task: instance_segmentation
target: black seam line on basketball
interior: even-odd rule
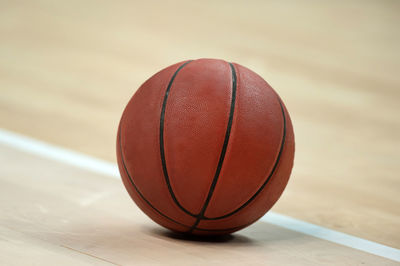
[[[175,223],[184,227],[190,228],[190,226],[188,226],[177,221],[171,218],[164,214],[152,205],[142,194],[134,183],[132,178],[126,166],[123,154],[122,145],[121,131],[121,127],[120,125],[119,136],[119,142],[121,159],[124,170],[128,177],[130,181],[130,182],[138,194],[142,199],[144,201],[155,211],[163,217]]]
[[[193,60],[189,60],[180,66],[173,75],[167,87],[163,101],[161,113],[160,118],[159,138],[160,146],[160,154],[162,163],[162,167],[165,180],[170,194],[173,200],[178,207],[187,214],[193,217],[197,216],[186,209],[180,204],[175,195],[171,185],[167,169],[165,156],[164,141],[164,132],[165,114],[167,102],[170,90],[174,80],[181,69]]]
[[[284,126],[283,127],[283,134],[280,148],[276,161],[270,174],[266,180],[263,184],[258,190],[251,198],[238,208],[235,210],[225,215],[217,217],[203,217],[204,220],[216,220],[226,218],[238,212],[244,208],[254,200],[257,196],[265,187],[268,183],[274,174],[276,170],[280,160],[283,149],[285,144],[286,134],[286,121],[285,112],[282,104],[279,98],[278,99],[282,111],[283,119]]]
[[[232,77],[232,93],[230,109],[229,117],[223,145],[220,155],[216,171],[206,199],[204,204],[198,216],[196,221],[188,232],[191,233],[196,227],[204,216],[204,214],[208,206],[216,186],[222,167],[226,152],[230,136],[232,126],[235,107],[237,82],[236,81],[237,78],[235,69],[232,63],[228,63],[231,69]]]

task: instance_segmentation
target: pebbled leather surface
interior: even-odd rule
[[[228,63],[222,61],[202,59],[189,63],[177,76],[171,88],[165,116],[165,139],[166,159],[172,187],[179,201],[193,213],[199,213],[203,205],[215,173],[223,143],[228,121],[232,90],[231,71]]]
[[[127,105],[120,122],[121,138],[121,144],[125,163],[128,171],[137,187],[148,201],[156,208],[163,212],[167,217],[175,217],[179,222],[189,224],[194,223],[194,218],[182,212],[180,208],[174,203],[166,186],[160,157],[159,134],[159,130],[160,116],[163,98],[169,81],[174,73],[182,63],[178,63],[163,70],[156,74],[144,83],[134,95]],[[131,196],[142,210],[154,220],[156,215],[149,213],[150,207],[137,200],[137,194],[132,187],[122,166],[122,160],[120,152],[117,152],[119,166],[122,178],[127,189]],[[119,143],[117,143],[117,149],[119,149]]]
[[[271,171],[276,160],[280,147],[283,134],[283,117],[280,105],[276,94],[268,84],[260,77],[248,69],[236,64],[237,80],[237,91],[235,111],[231,134],[227,151],[219,179],[212,199],[206,212],[206,217],[216,217],[221,216],[233,211],[238,208],[252,197],[264,182]]]
[[[157,73],[143,84],[128,103],[121,119],[117,147],[117,155],[122,179],[131,197],[148,216],[158,223],[174,231],[186,232],[195,224],[196,218],[203,206],[215,174],[224,141],[231,106],[232,92],[232,74],[229,64],[223,60],[201,59],[190,62],[180,69],[170,86],[165,108],[163,137],[165,154],[165,162],[170,186],[169,190],[163,169],[160,151],[160,120],[162,107],[168,85],[174,74],[184,62],[173,65]],[[234,64],[236,75],[236,94],[232,126],[226,152],[218,179],[205,213],[205,217],[212,218],[229,215],[225,218],[212,220],[201,220],[192,234],[216,234],[233,232],[253,223],[268,211],[279,198],[288,181],[293,164],[294,152],[294,138],[292,126],[288,112],[274,90],[259,76],[250,70],[238,64]],[[286,123],[286,134],[281,151],[284,123],[282,108],[283,106]],[[265,183],[275,164],[275,169],[269,180]],[[281,149],[279,161],[276,160]]]

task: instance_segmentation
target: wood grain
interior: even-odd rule
[[[14,1],[10,2],[2,1],[0,11],[0,123],[2,127],[115,162],[115,138],[119,118],[126,103],[139,85],[159,69],[181,60],[206,57],[221,58],[243,64],[262,75],[281,95],[292,116],[297,141],[295,167],[287,189],[274,211],[394,247],[400,248],[400,192],[399,165],[400,136],[399,102],[400,36],[398,31],[400,6],[399,1],[290,1],[284,2],[242,1],[147,1],[143,2],[123,1]],[[30,193],[26,187],[24,193]]]
[[[175,235],[153,223],[135,206],[122,186],[119,180],[94,174],[72,167],[0,146],[0,162],[5,166],[0,169],[0,185],[2,189],[0,196],[0,210],[2,214],[0,221],[0,265],[24,265],[28,264],[47,265],[53,264],[64,265],[202,265],[228,264],[233,265],[338,265],[396,265],[395,262],[363,252],[281,228],[261,221],[235,235],[211,240],[194,240]]]

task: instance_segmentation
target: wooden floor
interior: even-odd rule
[[[51,143],[114,162],[117,125],[124,106],[140,84],[158,70],[178,61],[205,57],[220,58],[245,65],[263,76],[282,96],[292,117],[296,138],[295,166],[287,189],[273,210],[279,213],[396,248],[400,248],[400,74],[400,33],[400,1],[275,1],[141,1],[0,1],[0,127]],[[67,264],[117,263],[128,264],[134,259],[148,264],[159,263],[170,254],[182,266],[189,258],[202,265],[210,257],[214,263],[230,261],[239,264],[241,260],[251,263],[287,264],[291,263],[308,264],[334,263],[337,258],[342,263],[352,265],[363,262],[372,264],[391,263],[383,259],[321,240],[313,239],[264,223],[257,224],[230,240],[220,243],[191,242],[177,239],[153,225],[144,215],[139,214],[118,181],[108,179],[1,147],[0,231],[0,252],[0,264],[20,264],[25,264],[30,258],[49,262],[63,260]],[[106,193],[101,201],[82,206],[82,200],[97,193]],[[19,256],[18,249],[24,250],[25,256]],[[160,253],[158,257],[153,255],[154,249]]]
[[[95,264],[142,265],[166,264],[171,265],[208,265],[213,264],[234,265],[307,265],[336,264],[355,265],[359,264],[374,265],[397,265],[393,261],[288,230],[261,221],[237,234],[217,239],[200,241],[185,239],[166,230],[153,223],[133,204],[119,180],[96,174],[34,156],[0,145],[0,159],[2,163],[0,185],[2,192],[0,196],[0,208],[2,212],[0,223],[0,265],[25,265],[31,263],[37,265],[91,265]]]

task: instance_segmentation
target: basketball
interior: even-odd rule
[[[117,154],[119,170],[124,184],[129,194],[142,211],[157,223],[173,231],[199,235],[211,235],[232,233],[250,225],[263,216],[280,197],[287,184],[293,164],[294,156],[294,133],[289,113],[279,96],[263,78],[247,68],[238,64],[214,59],[200,59],[181,62],[170,66],[157,73],[145,82],[137,91],[126,106],[120,121],[117,137]]]

